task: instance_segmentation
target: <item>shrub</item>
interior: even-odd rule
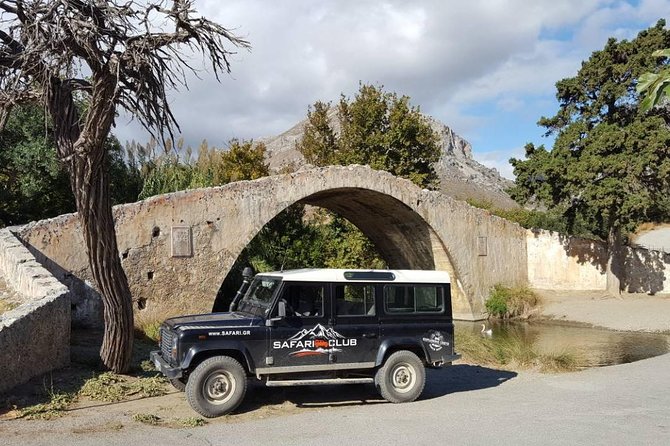
[[[509,298],[509,294],[507,291],[508,289],[503,287],[500,285],[495,285],[491,291],[485,305],[489,315],[500,317],[504,317],[508,312],[507,302]]]
[[[541,303],[540,297],[532,290],[528,286],[506,287],[498,284],[493,287],[485,304],[485,306],[490,316],[501,318],[513,318],[517,317],[526,318],[531,317],[537,310]]]

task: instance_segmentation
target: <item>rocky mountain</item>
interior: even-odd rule
[[[446,194],[461,200],[474,199],[480,201],[491,201],[494,206],[502,208],[512,208],[518,206],[505,191],[514,183],[500,175],[496,169],[489,168],[476,161],[473,157],[471,144],[455,133],[447,126],[431,117],[427,117],[433,128],[440,136],[442,151],[441,159],[435,164],[435,169],[440,179],[441,191]],[[267,157],[271,171],[277,172],[287,167],[298,168],[306,164],[301,153],[296,150],[296,144],[302,136],[307,120],[305,119],[278,136],[263,138],[256,141],[265,143],[267,150]],[[337,132],[337,120],[333,109],[331,115],[331,122]]]

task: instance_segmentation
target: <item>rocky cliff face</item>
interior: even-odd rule
[[[461,200],[474,199],[481,201],[491,201],[496,207],[509,208],[518,206],[504,191],[513,184],[510,180],[501,177],[497,170],[486,167],[475,160],[472,155],[472,148],[470,144],[442,123],[432,118],[428,117],[432,127],[440,136],[442,152],[442,157],[435,166],[436,172],[440,179],[441,191],[448,195]],[[264,138],[257,140],[266,144],[268,161],[271,171],[278,172],[287,167],[299,168],[305,164],[305,160],[295,147],[302,135],[307,121],[303,120],[285,132],[277,136]],[[338,126],[334,111],[331,110],[331,121],[336,130]]]
[[[429,118],[433,129],[440,137],[442,148],[442,156],[434,167],[439,178],[442,192],[455,198],[463,200],[474,199],[481,201],[491,201],[494,206],[504,208],[519,207],[508,195],[505,190],[512,186],[513,182],[501,176],[496,169],[489,168],[476,161],[473,157],[471,144],[455,133],[452,129],[433,118]]]

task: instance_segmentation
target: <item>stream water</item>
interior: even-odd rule
[[[595,367],[626,363],[632,362],[656,356],[670,352],[670,334],[627,332],[621,332],[604,329],[542,321],[536,322],[500,322],[486,321],[486,328],[492,328],[491,339],[495,342],[507,341],[528,343],[539,353],[552,353],[569,352],[575,354],[580,367]],[[456,330],[468,330],[480,335],[482,323],[462,322],[456,322]]]

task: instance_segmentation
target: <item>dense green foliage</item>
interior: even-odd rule
[[[670,48],[654,51],[651,56],[660,58],[664,58],[664,62],[657,72],[649,72],[641,75],[636,89],[638,93],[645,95],[640,105],[642,111],[648,111],[652,108],[659,105],[665,99],[670,99]]]
[[[5,128],[0,134],[0,216],[0,226],[19,224],[76,211],[67,173],[57,159],[52,130],[49,122],[45,120],[44,111],[36,106],[13,107]],[[142,186],[142,179],[137,166],[132,162],[125,159],[124,150],[116,139],[112,136],[106,140],[106,167],[110,172],[110,192],[113,204],[136,201]]]
[[[44,114],[38,107],[23,107],[14,109],[9,118],[4,131],[0,132],[0,203],[0,226],[18,224],[37,219],[74,211],[75,207],[70,188],[67,173],[60,167],[56,158],[53,141],[44,119]]]
[[[539,228],[562,233],[568,233],[579,236],[589,238],[595,237],[584,222],[578,217],[569,228],[567,221],[559,210],[555,208],[545,211],[523,208],[518,208],[508,209],[495,207],[491,201],[482,201],[468,198],[467,203],[475,207],[486,210],[495,215],[514,222],[527,229]]]
[[[436,187],[437,178],[432,165],[440,159],[439,138],[418,108],[410,105],[408,97],[386,92],[380,87],[362,84],[353,100],[342,96],[335,112],[331,112],[331,104],[318,101],[308,111],[308,120],[304,136],[297,144],[297,148],[309,163],[320,166],[338,164],[344,165],[355,164],[366,164],[375,169],[388,171],[397,176],[409,179],[421,187]],[[337,123],[337,132],[331,121],[331,113],[336,113]]]
[[[594,52],[582,65],[576,76],[559,81],[556,85],[560,108],[555,116],[542,118],[538,123],[547,129],[547,133],[557,135],[552,151],[530,144],[526,145],[526,160],[511,159],[517,183],[511,192],[514,199],[523,204],[533,203],[543,205],[563,215],[569,229],[580,221],[592,233],[603,238],[615,239],[619,233],[634,229],[636,225],[644,221],[667,220],[670,196],[670,131],[668,127],[668,116],[661,113],[643,113],[639,107],[640,98],[636,92],[637,80],[641,74],[656,68],[658,59],[651,54],[656,50],[670,46],[670,31],[664,29],[665,21],[659,21],[655,26],[641,32],[631,41],[610,39],[603,50]]]
[[[150,153],[149,160],[143,163],[144,178],[144,186],[138,198],[143,199],[154,195],[195,188],[217,186],[236,181],[257,179],[270,174],[264,159],[266,150],[265,144],[255,144],[251,141],[240,141],[235,139],[229,142],[228,150],[211,149],[205,140],[199,148],[197,159],[191,160],[192,152],[190,147],[185,150],[186,158],[183,162],[177,154],[183,151],[182,142],[178,143],[177,152],[173,153],[170,147],[166,147],[165,154],[155,157],[155,147],[152,143],[147,148],[137,147],[137,151],[144,158]]]

